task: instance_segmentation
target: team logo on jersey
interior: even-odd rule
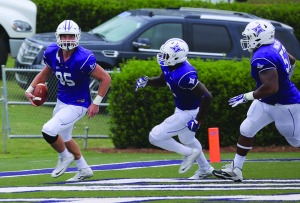
[[[262,64],[257,63],[257,68],[259,69],[263,68],[264,65]]]
[[[96,66],[96,64],[91,64],[90,67],[90,69],[94,69]]]
[[[183,51],[183,49],[181,49],[179,45],[178,46],[178,42],[175,46],[171,47],[170,48],[176,53],[177,53],[181,51]]]
[[[195,84],[195,78],[189,78],[190,80],[189,79],[189,84]]]
[[[261,27],[260,23],[258,26],[252,29],[256,34],[258,37],[260,33],[264,31],[266,31]]]

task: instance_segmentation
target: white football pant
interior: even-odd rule
[[[174,114],[167,118],[160,124],[154,127],[151,131],[149,136],[149,140],[153,145],[157,146],[166,150],[172,151],[182,155],[186,156],[190,154],[192,148],[196,148],[200,150],[201,154],[196,160],[200,168],[205,169],[209,168],[210,166],[203,152],[202,153],[202,148],[201,144],[198,139],[195,138],[195,132],[190,131],[187,126],[187,122],[191,120],[191,119],[195,119],[199,109],[182,111],[176,107]],[[171,137],[178,136],[180,143],[176,141]]]
[[[74,124],[86,114],[87,110],[87,108],[79,106],[69,105],[68,105],[64,103],[57,99],[57,103],[53,111],[53,116],[48,122],[44,124],[42,131],[46,133],[51,136],[61,135],[63,139],[64,142],[69,142],[72,138],[72,131]]]
[[[195,137],[195,132],[190,131],[187,126],[187,122],[195,118],[198,112],[198,109],[192,110],[183,111],[177,108],[176,108],[174,114],[167,118],[160,124],[154,127],[150,133],[150,135],[156,139],[157,140],[165,140],[177,135],[178,135],[180,142],[186,145],[191,143]]]
[[[287,141],[290,145],[296,147],[300,147],[300,104],[282,105],[278,104],[274,105],[270,105],[259,101],[260,100],[254,100],[251,105],[247,113],[247,117],[242,123],[240,127],[240,131],[241,135],[248,137],[254,137],[256,133],[264,127],[273,122],[275,122],[275,125],[281,135],[283,135]]]

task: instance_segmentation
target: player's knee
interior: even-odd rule
[[[149,137],[149,141],[152,145],[156,145],[154,144],[158,142],[157,141],[151,134],[150,132]]]
[[[159,140],[160,134],[160,128],[157,126],[155,126],[151,131],[149,134],[149,138],[150,136],[156,139],[157,140]]]
[[[42,128],[42,132],[44,132],[48,134],[53,136],[57,135],[59,130],[58,126],[59,126],[61,125],[56,123],[58,122],[54,119],[50,119],[47,123],[44,124]]]
[[[50,144],[51,144],[55,143],[58,138],[58,135],[54,136],[51,136],[44,132],[42,132],[43,136],[44,139]]]
[[[157,140],[156,138],[152,131],[149,133],[149,142],[153,145],[157,146],[157,145],[159,142],[158,138]]]
[[[247,119],[243,121],[240,127],[240,134],[246,137],[251,138],[255,136],[256,132],[253,131],[253,127],[252,122]]]

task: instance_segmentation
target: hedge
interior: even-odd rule
[[[109,111],[111,115],[111,137],[116,148],[153,148],[148,139],[149,133],[154,126],[160,123],[174,112],[174,107],[172,95],[170,91],[167,87],[161,88],[146,87],[135,92],[135,83],[137,78],[146,75],[150,77],[160,75],[160,69],[155,59],[146,61],[138,60],[130,60],[125,63],[121,64],[121,72],[112,74],[112,90],[109,96]],[[213,127],[218,127],[220,132],[220,142],[221,146],[232,146],[236,144],[239,134],[240,125],[245,118],[250,102],[233,108],[228,105],[228,99],[239,94],[253,90],[255,83],[250,74],[250,67],[249,59],[242,59],[242,61],[231,61],[227,60],[213,61],[204,61],[200,59],[193,59],[189,62],[195,66],[198,72],[200,81],[206,86],[213,96],[213,102],[208,116],[203,122],[200,129],[197,133],[197,137],[201,142],[204,148],[208,148],[208,128]],[[286,145],[287,143],[285,140],[277,131],[273,123],[271,124],[257,134],[255,146]],[[292,79],[299,82],[300,73],[297,68]],[[300,87],[298,82],[297,86]]]

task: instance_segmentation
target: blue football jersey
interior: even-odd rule
[[[294,84],[290,81],[288,72],[290,67],[290,62],[288,57],[288,53],[279,40],[275,40],[275,42],[269,45],[261,46],[258,50],[254,52],[251,62],[251,74],[253,78],[254,78],[256,82],[257,88],[261,86],[262,84],[259,78],[259,73],[263,71],[276,68],[278,73],[278,79],[279,87],[278,92],[271,96],[263,98],[259,100],[268,104],[291,104],[300,103],[300,95],[298,90]]]
[[[89,87],[90,79],[90,75],[96,67],[96,60],[92,52],[80,46],[76,47],[74,52],[68,60],[64,62],[62,55],[62,50],[55,44],[51,44],[46,50],[44,54],[44,61],[46,65],[50,67],[53,71],[55,75],[58,80],[58,92],[57,96],[60,101],[67,104],[86,107],[87,108],[91,103],[91,99]]]
[[[197,109],[200,105],[200,97],[198,97],[191,91],[198,83],[198,75],[195,69],[189,62],[185,61],[185,62],[181,63],[176,69],[172,71],[166,66],[161,66],[162,71],[168,87],[169,87],[173,94],[174,101],[176,107],[182,110],[188,110]]]

